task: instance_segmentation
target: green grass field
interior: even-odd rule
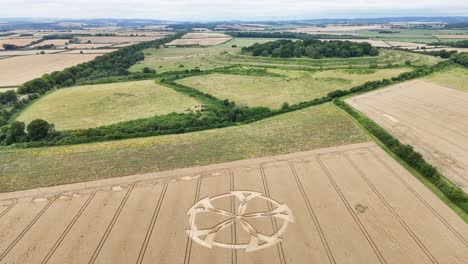
[[[53,92],[47,95],[35,102],[24,110],[16,119],[27,123],[35,119],[43,119],[54,124],[57,130],[76,129],[94,127],[130,120],[175,112],[183,112],[189,108],[194,109],[194,106],[200,104],[197,100],[179,93],[169,88],[157,84],[153,80],[128,82],[94,85],[82,86],[61,89]]]
[[[285,102],[292,104],[310,100],[321,97],[332,91],[339,89],[346,90],[368,81],[379,80],[386,78],[390,78],[411,70],[408,68],[394,68],[396,69],[364,70],[331,70],[314,72],[308,71],[297,71],[270,69],[271,72],[283,75],[286,77],[258,76],[232,75],[226,74],[211,74],[191,77],[179,80],[178,83],[195,88],[203,92],[211,94],[220,99],[228,99],[242,106],[266,106],[276,110]]]
[[[245,125],[184,134],[133,139],[89,144],[41,148],[3,150],[0,156],[0,192],[4,192],[114,177],[208,164],[308,150],[368,141],[368,135],[361,129],[341,110],[330,104],[323,104]]]
[[[145,50],[145,59],[130,68],[134,72],[140,71],[145,67],[150,67],[156,69],[159,73],[170,71],[178,71],[197,67],[203,70],[232,65],[236,64],[250,66],[254,66],[275,67],[293,69],[335,69],[351,67],[369,67],[369,65],[374,65],[385,66],[390,63],[394,65],[404,65],[406,60],[410,60],[413,65],[432,65],[442,60],[432,56],[393,50],[381,50],[380,55],[375,57],[341,58],[312,59],[310,58],[282,58],[256,57],[240,54],[240,47],[246,45],[250,45],[256,42],[264,41],[273,39],[239,38],[235,38],[225,43],[220,45],[208,47],[175,47]],[[233,43],[237,45],[237,48],[232,48]]]
[[[459,66],[455,66],[433,74],[424,78],[426,80],[440,85],[459,90],[463,91],[468,92],[468,69],[465,67]]]

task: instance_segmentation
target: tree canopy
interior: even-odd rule
[[[242,53],[249,53],[254,56],[279,57],[285,58],[298,57],[308,57],[318,59],[328,57],[340,57],[342,58],[368,56],[377,56],[380,52],[368,43],[358,43],[347,41],[323,41],[311,39],[294,41],[282,39],[279,40],[268,42],[261,44],[257,43],[249,47],[242,48]]]

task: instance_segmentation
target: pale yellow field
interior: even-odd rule
[[[330,26],[322,27],[318,27],[314,26],[308,27],[300,27],[289,31],[296,32],[302,32],[306,33],[313,32],[318,32],[322,33],[325,32],[348,31],[365,30],[374,29],[378,29],[389,28],[381,25],[357,26],[349,26],[339,25],[333,26],[335,25],[328,25]]]
[[[351,105],[374,120],[402,142],[414,146],[415,150],[421,153],[428,162],[438,168],[442,173],[466,192],[468,192],[468,129],[468,107],[468,93],[448,88],[422,80],[413,80],[351,98],[347,100]]]
[[[136,36],[138,37],[117,36],[80,36],[82,37],[77,37],[81,42],[82,43],[86,43],[90,40],[92,44],[100,43],[109,44],[117,43],[130,42],[138,42],[149,41],[161,38],[161,37],[152,36],[150,37],[142,37]]]
[[[196,39],[213,38],[231,38],[230,36],[222,33],[210,33],[206,32],[208,33],[188,33],[186,34],[181,38],[186,39]]]
[[[15,56],[34,55],[39,54],[42,52],[49,54],[50,53],[57,53],[62,52],[65,50],[56,49],[52,49],[50,50],[20,50],[4,51],[0,51],[0,56]]]
[[[38,40],[37,38],[18,38],[14,39],[0,39],[0,50],[3,50],[3,44],[10,44],[20,46],[24,46],[28,45],[32,42]]]
[[[446,35],[432,35],[435,37],[443,39],[468,39],[468,35],[464,34],[466,35],[448,34]]]
[[[204,38],[202,39],[178,39],[174,40],[167,44],[165,44],[169,46],[184,45],[195,45],[208,46],[221,44],[230,40],[232,39],[230,38]]]
[[[375,47],[390,47],[392,46],[385,41],[379,40],[361,39],[320,39],[323,41],[348,41],[358,43],[362,43],[366,42],[370,44]]]
[[[25,82],[42,76],[44,74],[53,72],[91,60],[98,56],[98,54],[64,54],[50,54],[38,55],[20,56],[3,59],[0,60],[0,86],[15,86],[20,85]]]

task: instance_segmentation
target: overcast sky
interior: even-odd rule
[[[0,17],[38,17],[61,18],[144,18],[170,20],[189,20],[193,21],[220,20],[263,20],[272,19],[337,18],[374,17],[393,16],[468,16],[468,0],[382,0],[378,1],[362,0],[252,0],[106,0],[0,0]]]

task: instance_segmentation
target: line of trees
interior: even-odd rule
[[[453,54],[451,57],[451,58],[453,61],[466,67],[468,67],[468,52],[460,52],[462,53]]]
[[[367,117],[363,115],[344,102],[345,101],[339,99],[334,101],[335,104],[347,112],[352,116],[373,135],[383,143],[383,144],[400,158],[439,188],[439,190],[466,213],[468,213],[468,195],[464,193],[461,189],[445,180],[435,167],[426,162],[423,158],[421,154],[415,151],[412,146],[403,144],[376,123]]]
[[[361,43],[357,43],[348,41],[323,41],[311,39],[294,41],[282,39],[261,44],[257,43],[251,46],[242,48],[242,53],[250,54],[254,56],[279,57],[285,58],[298,57],[308,57],[318,59],[328,57],[340,57],[342,58],[368,56],[377,56],[379,53],[378,49],[365,42]]]
[[[462,41],[446,42],[437,42],[432,44],[432,45],[441,46],[447,46],[461,48],[468,48],[468,40],[460,40]]]

